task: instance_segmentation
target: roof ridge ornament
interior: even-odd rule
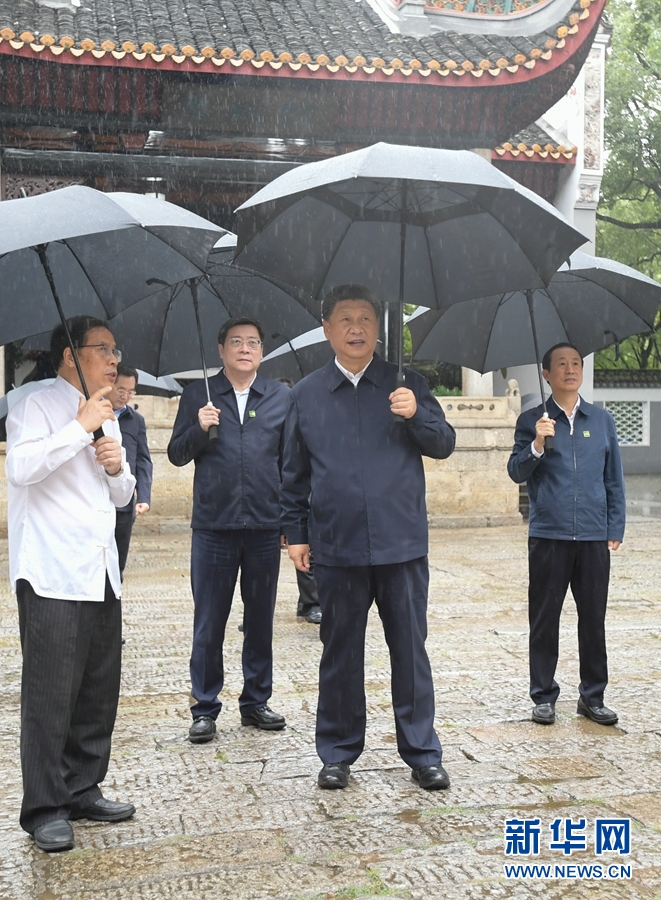
[[[502,36],[516,36],[537,35],[556,25],[558,21],[566,19],[577,4],[576,0],[498,0],[408,0],[365,0],[387,26],[392,33],[415,37],[421,37],[446,32],[453,32],[461,34],[492,34]],[[584,9],[590,6],[592,0],[581,0],[580,7]]]
[[[36,0],[36,4],[41,7],[53,9],[57,10],[68,9],[75,13],[81,4],[81,0]]]
[[[388,27],[391,33],[417,37],[428,36],[430,32],[430,22],[425,12],[427,0],[387,0],[365,0],[368,4]]]

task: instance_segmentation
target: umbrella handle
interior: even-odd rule
[[[218,425],[211,425],[208,430],[208,441],[214,441],[218,440]],[[213,407],[213,403],[210,399],[206,405]]]
[[[398,371],[396,377],[395,390],[405,386],[405,373],[402,371]],[[399,415],[394,415],[395,421],[398,424],[404,424],[406,420],[403,416]]]
[[[553,436],[547,436],[545,439],[544,450],[545,454],[548,450],[548,452],[553,451],[554,447],[554,440]],[[549,413],[545,410],[543,414],[543,418],[549,418]]]

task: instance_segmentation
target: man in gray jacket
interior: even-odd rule
[[[603,704],[603,696],[608,680],[605,627],[611,551],[618,550],[624,535],[625,503],[623,476],[616,430],[610,413],[583,400],[578,393],[583,381],[583,360],[574,346],[561,342],[548,350],[543,359],[543,375],[552,388],[548,417],[543,415],[541,406],[523,413],[517,421],[514,446],[508,465],[509,476],[517,483],[527,481],[530,504],[529,551],[530,695],[535,705],[531,719],[546,726],[555,722],[555,705],[560,689],[554,678],[558,657],[560,615],[567,590],[570,585],[578,611],[578,636],[581,679],[577,712],[602,725],[615,725],[619,716]],[[551,435],[554,445],[551,451],[544,446]]]

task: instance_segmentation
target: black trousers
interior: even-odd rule
[[[224,685],[223,642],[239,570],[241,570],[241,594],[244,606],[243,624],[244,636],[242,659],[244,686],[238,703],[244,716],[267,703],[272,691],[272,651],[273,621],[281,553],[279,529],[261,530],[248,529],[217,531],[194,529],[192,540],[191,563],[191,581],[194,600],[194,626],[193,645],[190,663],[191,692],[195,702],[191,709],[193,717],[208,716],[216,718],[223,706],[218,697]]]
[[[126,565],[129,549],[132,531],[136,516],[135,511],[125,512],[118,510],[116,514],[116,519],[115,538],[118,551],[120,572],[123,581],[123,573]]]
[[[317,751],[323,763],[342,762],[353,764],[364,748],[366,724],[366,702],[364,680],[365,633],[369,609],[375,600],[382,623],[391,661],[391,687],[398,751],[406,763],[413,768],[439,764],[442,757],[441,745],[433,726],[435,710],[432,673],[425,647],[427,632],[426,612],[429,576],[427,557],[401,563],[369,567],[330,567],[317,564],[315,571],[322,614],[320,633],[323,649],[319,673],[319,693],[316,730]]]
[[[21,694],[21,759],[24,793],[20,819],[21,827],[30,834],[41,824],[59,818],[68,818],[72,808],[85,808],[101,796],[99,785],[106,777],[119,695],[121,662],[121,604],[106,581],[105,602],[77,601],[46,598],[36,595],[28,581],[18,580],[17,587],[19,622],[23,659]]]
[[[531,537],[529,541],[529,622],[530,696],[535,704],[556,702],[560,689],[554,677],[558,659],[560,617],[567,590],[570,586],[578,614],[578,638],[580,669],[580,695],[589,706],[602,706],[604,691],[608,682],[605,623],[610,567],[610,554],[606,541],[579,541],[555,540]]]

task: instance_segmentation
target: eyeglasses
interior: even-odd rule
[[[118,396],[131,398],[137,395],[136,390],[128,390],[120,388],[115,388],[116,392]]]
[[[79,345],[78,349],[91,348],[96,349],[99,355],[101,355],[107,358],[114,356],[119,364],[121,362],[122,356],[122,351],[117,348],[114,348],[105,343],[97,343],[99,344],[85,345]]]
[[[261,340],[253,338],[245,339],[238,337],[230,337],[226,342],[231,348],[238,349],[245,345],[251,350],[256,350],[260,348],[263,342]]]

